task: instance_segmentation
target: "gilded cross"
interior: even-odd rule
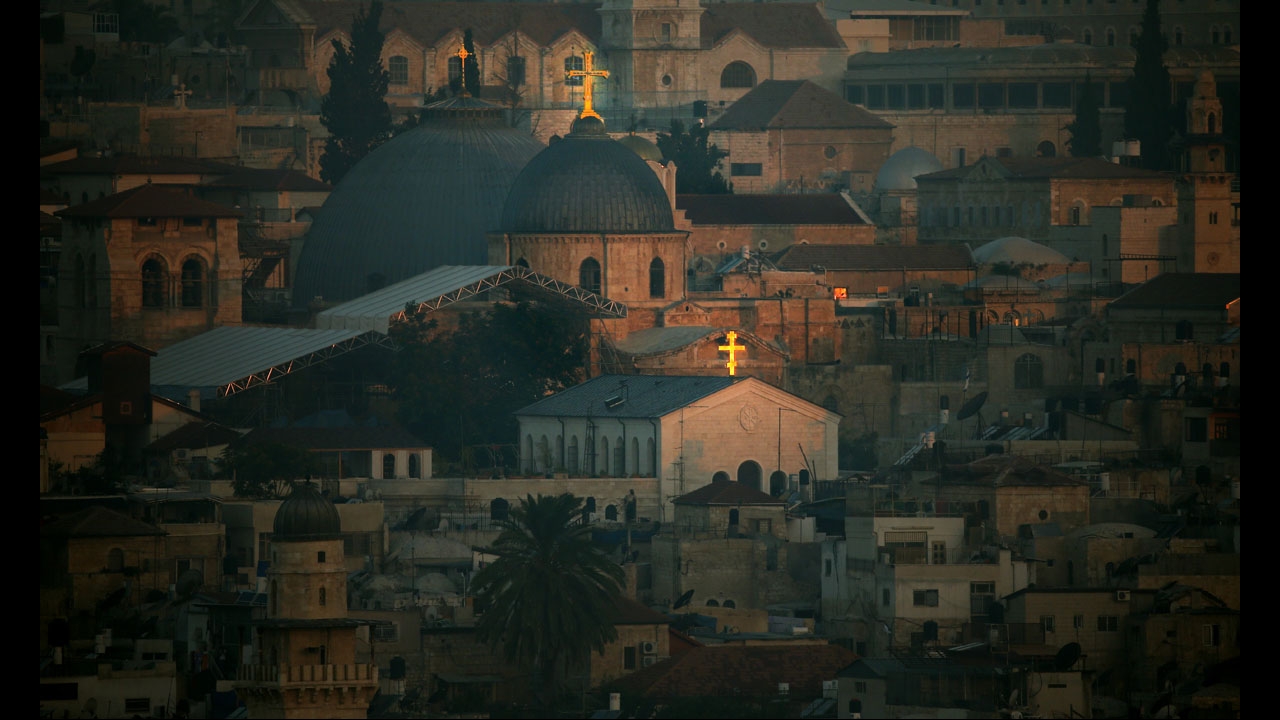
[[[466,74],[465,70],[466,66],[466,59],[473,55],[466,50],[465,45],[459,47],[459,49],[455,56],[460,57],[461,65],[460,77],[461,81],[462,94],[469,96],[466,85]]]
[[[593,61],[594,53],[590,51],[584,51],[583,70],[570,70],[566,72],[566,78],[579,77],[583,78],[583,100],[584,106],[579,118],[592,117],[603,120],[599,114],[592,109],[593,86],[593,79],[597,77],[606,78],[610,75],[607,70],[593,70]]]
[[[736,352],[740,351],[745,352],[746,348],[744,345],[737,344],[737,335],[735,331],[729,331],[726,335],[727,345],[718,345],[718,350],[729,352],[729,359],[726,365],[728,369],[728,373],[731,377],[736,374],[737,361],[736,358]]]

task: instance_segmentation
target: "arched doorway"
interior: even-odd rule
[[[755,489],[763,491],[762,482],[762,470],[759,464],[754,461],[748,460],[741,463],[737,471],[737,481],[742,484]]]
[[[770,479],[769,494],[775,497],[781,497],[787,490],[787,475],[783,471],[779,470],[771,474]]]

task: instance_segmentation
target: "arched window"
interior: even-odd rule
[[[660,258],[654,258],[651,263],[649,269],[649,293],[651,298],[661,298],[665,297],[665,266],[663,262]]]
[[[386,479],[395,478],[395,456],[391,453],[385,453],[382,462],[382,477]]]
[[[705,602],[707,607],[719,607],[719,602],[715,599],[709,599]]]
[[[318,598],[319,606],[323,607],[326,606],[327,596],[327,592],[325,587],[320,587],[318,593]]]
[[[142,269],[142,306],[146,308],[162,308],[165,304],[165,272],[164,267],[160,259],[152,257],[143,262]]]
[[[787,491],[787,476],[785,472],[778,470],[771,474],[770,481],[769,494],[775,497],[779,497]]]
[[[121,572],[124,568],[124,551],[120,548],[113,548],[108,552],[107,570],[110,572]]]
[[[640,447],[638,438],[633,437],[631,443],[631,456],[629,460],[629,465],[633,473],[640,474],[641,470],[640,457]]]
[[[587,258],[581,263],[579,271],[579,286],[588,291],[597,294],[601,293],[601,274],[599,262],[592,258]]]
[[[584,70],[584,61],[582,56],[571,55],[565,58],[564,65],[564,69],[566,73],[575,70],[579,71]],[[567,77],[565,82],[567,86],[577,87],[583,84],[583,76],[577,76],[575,77]]]
[[[1207,117],[1207,129],[1209,134],[1213,134],[1216,133],[1216,114],[1210,112]]]
[[[576,475],[579,471],[579,452],[578,439],[575,434],[570,439],[567,451],[567,470],[572,475]]]
[[[736,605],[734,601],[730,599],[724,601],[723,607],[728,608],[736,608]]]
[[[1039,357],[1028,352],[1019,357],[1015,362],[1014,375],[1015,389],[1038,389],[1043,387],[1043,364]]]
[[[507,70],[507,85],[512,88],[519,87],[525,83],[525,69],[526,65],[523,57],[513,55],[508,57],[506,62]]]
[[[1223,36],[1223,44],[1229,45],[1232,44],[1232,28],[1228,25],[1224,25],[1222,30]]]
[[[1085,28],[1082,33],[1082,43],[1086,45],[1092,45],[1093,40],[1092,30],[1089,28]]]
[[[651,437],[647,439],[647,444],[645,460],[646,467],[641,472],[651,477],[656,477],[656,443],[654,438]]]
[[[1210,30],[1211,42],[1213,44],[1219,44],[1220,38],[1219,30],[1217,26],[1212,26]]]
[[[602,436],[600,440],[598,463],[597,470],[600,475],[609,475],[609,464],[610,460],[609,449],[609,442],[607,436]]]
[[[447,66],[447,76],[450,85],[458,85],[463,82],[462,73],[462,60],[455,55],[448,57]]]
[[[1056,145],[1051,141],[1046,140],[1041,142],[1037,146],[1036,153],[1037,157],[1056,157]]]
[[[204,307],[205,270],[203,260],[193,257],[185,261],[182,266],[181,302],[183,307]]]
[[[1081,225],[1082,219],[1082,212],[1083,208],[1080,203],[1075,203],[1070,210],[1070,225],[1077,226]]]
[[[1115,32],[1113,28],[1107,28],[1106,33],[1106,44],[1109,48],[1115,46],[1116,38]]]
[[[395,85],[406,85],[409,81],[409,63],[406,57],[397,55],[389,58],[388,65],[389,83]]]
[[[1182,27],[1175,27],[1174,32],[1174,40],[1173,44],[1176,46],[1180,46],[1183,45],[1184,36],[1184,32]]]
[[[728,473],[724,471],[718,471],[713,474],[712,483],[727,482],[731,479]]]
[[[606,520],[612,521],[616,521],[618,516],[617,506],[611,504],[606,507],[605,512],[605,516]]]
[[[420,461],[419,456],[415,453],[411,453],[408,457],[408,476],[411,478],[420,478],[421,474]]]
[[[740,464],[737,475],[738,482],[751,488],[758,490],[762,490],[762,470],[759,464],[751,460],[747,460]]]
[[[720,87],[725,88],[753,88],[756,83],[756,75],[753,68],[747,63],[740,61],[736,61],[729,64],[723,69],[720,80]]]

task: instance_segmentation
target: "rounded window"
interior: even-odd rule
[[[833,146],[829,145],[824,148],[824,156],[828,159],[834,159],[837,154],[837,149]]]
[[[669,87],[673,82],[672,78],[668,73],[661,78],[661,82],[664,87]]]

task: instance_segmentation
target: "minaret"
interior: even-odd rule
[[[1232,201],[1231,185],[1235,174],[1227,172],[1225,166],[1226,150],[1223,132],[1223,108],[1212,73],[1203,69],[1199,74],[1192,96],[1187,103],[1187,134],[1182,143],[1181,169],[1177,178],[1179,256],[1192,259],[1193,267],[1179,267],[1180,271],[1227,273],[1240,273],[1239,254],[1239,233]]]
[[[268,575],[268,605],[266,619],[256,623],[255,645],[256,662],[239,668],[235,684],[237,694],[245,701],[249,718],[365,718],[378,685],[377,665],[355,663],[357,621],[347,617],[346,572],[338,511],[310,481],[297,485],[278,509],[274,520]]]

